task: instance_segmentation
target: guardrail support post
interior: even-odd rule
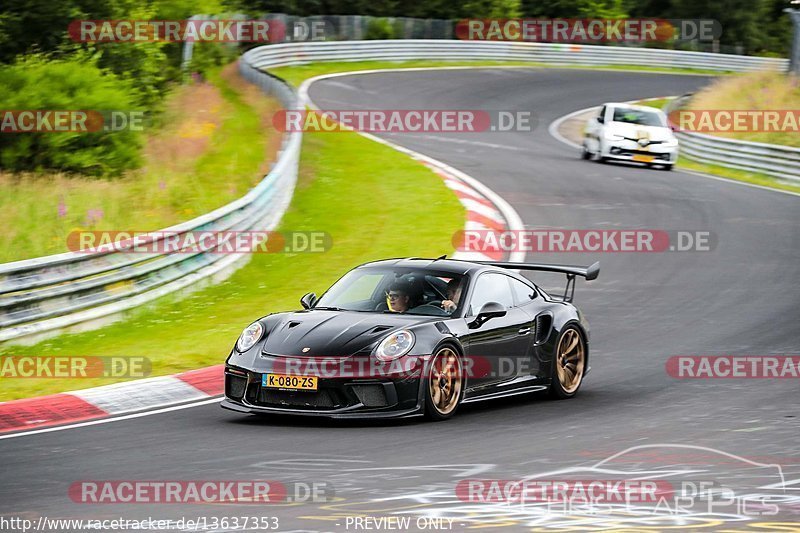
[[[792,22],[793,28],[793,35],[791,51],[790,55],[789,72],[796,75],[800,72],[800,10],[788,8],[783,11],[788,13]]]

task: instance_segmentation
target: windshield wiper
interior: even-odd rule
[[[344,309],[338,307],[328,306],[317,306],[312,308],[315,310],[320,310],[339,311],[343,311]]]

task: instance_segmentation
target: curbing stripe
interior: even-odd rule
[[[471,198],[468,198],[461,201],[469,214],[476,214],[490,219],[494,221],[496,225],[502,228],[506,228],[507,225],[505,220],[499,212],[493,207],[489,207],[482,203],[476,201]]]
[[[64,393],[53,395],[12,401],[0,403],[0,433],[71,423],[104,417],[109,414],[90,403],[72,395]]]
[[[208,397],[205,393],[175,376],[159,377],[120,383],[68,393],[104,410],[108,414],[115,415],[145,410],[201,399]]]
[[[474,211],[469,211],[468,214],[468,221],[482,224],[489,229],[497,231],[502,231],[506,229],[505,225],[498,222],[495,219],[488,217],[481,213]]]
[[[176,375],[177,378],[193,386],[209,396],[216,396],[224,394],[224,364],[213,366],[190,371]]]

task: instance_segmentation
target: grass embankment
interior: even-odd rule
[[[688,104],[686,109],[699,110],[800,110],[800,84],[797,79],[780,72],[757,72],[718,79],[693,95]],[[713,133],[718,136],[747,141],[800,147],[800,134],[796,131],[776,131],[768,132],[746,131]]]
[[[0,349],[1,355],[112,355],[145,356],[151,359],[154,375],[170,374],[183,370],[221,363],[243,327],[259,316],[276,311],[299,308],[298,298],[308,290],[320,293],[348,269],[363,262],[380,258],[404,256],[433,256],[452,252],[451,238],[453,233],[462,228],[465,214],[456,197],[431,170],[401,153],[351,132],[308,134],[304,136],[300,177],[291,206],[279,229],[296,231],[309,230],[327,231],[333,238],[333,247],[325,253],[291,254],[255,254],[249,263],[223,282],[187,295],[165,297],[148,306],[132,311],[127,319],[97,330],[60,336],[29,347],[5,346]],[[111,383],[109,379],[1,379],[0,400],[72,390]],[[228,154],[233,159],[238,155],[238,146]]]
[[[73,230],[156,230],[190,219],[228,203],[241,196],[259,181],[268,168],[265,163],[274,159],[281,138],[272,128],[265,128],[261,117],[269,115],[279,107],[275,101],[263,97],[259,90],[238,77],[232,64],[224,70],[214,72],[207,82],[179,87],[168,99],[162,127],[148,136],[145,151],[145,167],[117,179],[104,179],[54,173],[17,175],[0,172],[0,228],[0,263],[67,251],[67,235]]]

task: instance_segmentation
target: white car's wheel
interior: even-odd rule
[[[604,163],[607,162],[608,158],[603,155],[604,153],[604,148],[602,143],[598,141],[597,146],[597,152],[593,155],[595,156],[595,160],[600,163]]]

